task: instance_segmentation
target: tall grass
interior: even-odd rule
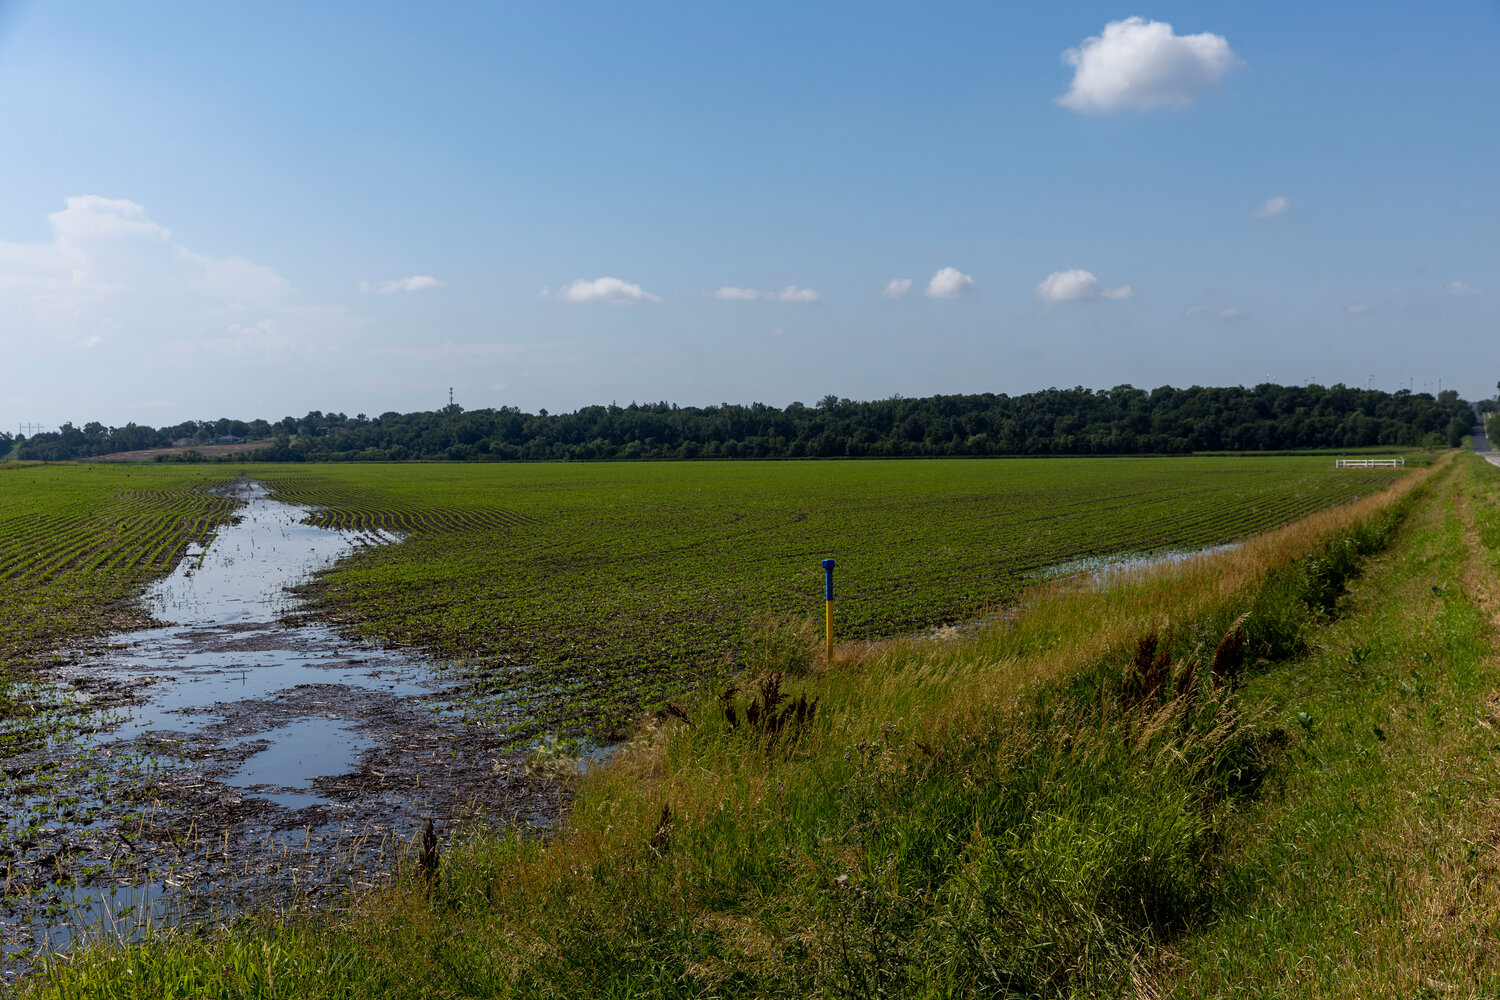
[[[1116,995],[1129,992],[1157,947],[1211,917],[1223,893],[1226,822],[1259,787],[1291,736],[1261,723],[1236,694],[1246,673],[1297,652],[1336,608],[1343,585],[1390,538],[1432,474],[1422,471],[1385,493],[1178,565],[1113,574],[1104,585],[1065,579],[1035,589],[994,628],[952,641],[910,640],[845,648],[824,664],[804,624],[765,627],[739,683],[646,721],[607,766],[581,776],[567,824],[548,840],[476,832],[452,845],[430,879],[416,861],[387,888],[354,900],[341,915],[255,922],[203,939],[182,934],[139,947],[103,948],[54,964],[28,988],[46,996],[839,996]]]

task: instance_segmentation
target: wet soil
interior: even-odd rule
[[[362,544],[383,544],[393,539],[335,532],[301,523],[307,510],[272,501],[252,481],[239,482],[240,517],[147,594],[130,630],[57,661],[30,689],[36,711],[0,729],[0,865],[5,875],[0,907],[0,974],[15,975],[30,955],[102,932],[132,937],[153,923],[226,919],[248,907],[316,905],[383,879],[429,818],[449,832],[468,822],[504,823],[545,830],[561,812],[567,793],[554,776],[530,773],[512,730],[491,705],[481,723],[462,710],[465,683],[443,665],[344,638],[325,626],[305,621],[288,589]]]

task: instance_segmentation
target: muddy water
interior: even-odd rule
[[[154,922],[214,919],[247,906],[306,904],[378,881],[415,830],[433,817],[441,829],[467,817],[545,825],[560,806],[561,793],[551,782],[528,775],[504,729],[467,722],[445,680],[445,667],[342,638],[326,627],[286,618],[297,606],[288,588],[362,545],[390,543],[390,537],[341,533],[302,524],[306,510],[271,500],[256,483],[240,482],[238,522],[220,530],[206,551],[193,551],[143,599],[160,626],[114,637],[107,647],[63,666],[61,681],[37,692],[60,706],[85,698],[88,711],[63,713],[23,753],[6,756],[0,864],[5,866],[5,903],[0,909],[1,970],[15,971],[29,954],[99,932],[132,937]]]

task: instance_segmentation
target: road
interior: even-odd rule
[[[1491,451],[1485,427],[1481,424],[1476,426],[1471,430],[1472,440],[1472,448],[1476,453],[1481,455],[1492,464],[1500,466],[1500,457]]]

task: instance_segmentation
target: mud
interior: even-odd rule
[[[468,691],[447,666],[350,640],[300,615],[288,588],[361,545],[388,543],[390,537],[350,535],[302,524],[306,510],[270,500],[254,482],[239,482],[240,516],[203,551],[192,552],[141,603],[149,624],[56,664],[32,687],[39,714],[11,722],[1,778],[0,865],[4,865],[0,974],[14,976],[35,954],[102,933],[132,938],[154,924],[229,919],[247,908],[313,906],[382,880],[429,817],[447,832],[474,821],[544,829],[560,814],[567,792],[553,777],[531,774],[503,711],[489,704],[482,724],[461,710]]]

